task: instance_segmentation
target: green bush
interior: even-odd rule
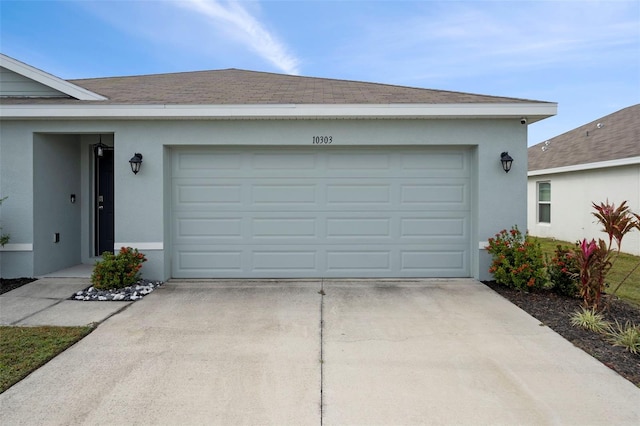
[[[122,247],[120,251],[115,255],[110,252],[104,252],[102,256],[103,261],[98,261],[95,266],[91,278],[91,282],[95,288],[101,290],[118,289],[134,285],[138,280],[140,276],[139,272],[143,263],[147,260],[144,255],[137,250],[129,247]]]
[[[640,327],[630,322],[628,322],[623,326],[616,321],[616,327],[611,329],[608,335],[610,342],[615,346],[619,346],[634,354],[640,354]]]
[[[583,309],[571,315],[570,320],[572,325],[578,327],[591,331],[599,333],[605,333],[610,330],[611,324],[605,320],[603,315],[592,309],[581,308]]]
[[[580,272],[574,252],[573,248],[561,245],[557,245],[553,257],[547,263],[547,271],[549,279],[552,284],[552,291],[565,296],[574,297],[579,296],[579,282]]]
[[[503,230],[488,240],[489,244],[487,248],[493,259],[489,270],[498,284],[523,290],[540,289],[544,287],[547,281],[546,272],[542,251],[539,243],[528,236],[522,234],[515,225],[510,231]]]

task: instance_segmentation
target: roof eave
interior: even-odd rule
[[[553,116],[557,113],[557,103],[502,103],[490,104],[335,104],[221,105],[117,105],[113,104],[103,105],[74,105],[32,104],[0,105],[0,119],[301,119],[374,118],[526,118],[528,124]]]
[[[573,172],[616,167],[640,164],[640,156],[626,158],[589,163],[564,166],[552,168],[540,169],[528,171],[528,176],[532,177],[535,176]]]

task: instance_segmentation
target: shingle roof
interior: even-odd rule
[[[531,171],[599,162],[640,156],[640,103],[623,109],[593,121],[568,132],[530,147],[528,151],[528,170]]]
[[[538,101],[437,90],[333,79],[306,77],[232,69],[221,70],[73,80],[69,82],[107,97],[108,101],[78,101],[74,99],[1,99],[0,104],[97,104],[150,105],[229,105],[282,104],[445,104],[512,103],[547,103]]]

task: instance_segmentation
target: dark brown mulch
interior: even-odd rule
[[[23,285],[27,284],[36,280],[35,278],[22,278],[8,279],[0,278],[0,294],[3,294],[7,292],[22,286]]]
[[[603,335],[570,325],[570,315],[582,308],[582,300],[558,295],[550,292],[533,292],[529,293],[499,285],[492,281],[483,283],[528,313],[578,347],[594,357],[640,388],[640,355],[631,353],[623,348],[614,346]],[[617,320],[620,324],[624,324],[628,321],[640,325],[640,308],[631,305],[620,300],[612,300],[609,310],[603,313],[606,320],[613,322]]]

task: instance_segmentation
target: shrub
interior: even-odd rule
[[[552,284],[552,290],[557,293],[565,296],[574,297],[579,294],[579,275],[580,271],[577,264],[573,248],[561,245],[557,245],[553,256],[551,260],[547,262],[547,271],[549,279]]]
[[[593,309],[589,309],[583,308],[582,311],[578,311],[571,315],[570,319],[572,326],[580,327],[592,331],[600,333],[604,333],[610,331],[610,323],[604,320],[604,317]]]
[[[492,256],[492,263],[489,270],[498,284],[525,290],[538,289],[543,288],[546,282],[546,272],[541,248],[539,243],[532,239],[527,235],[523,235],[515,225],[510,231],[502,230],[493,238],[489,238],[487,249]]]
[[[610,250],[608,249],[605,241],[601,239],[596,243],[593,239],[589,242],[584,238],[575,251],[575,257],[579,268],[580,286],[580,293],[584,301],[585,307],[590,307],[597,310],[600,304],[601,296],[605,289],[605,278],[612,265],[610,258]]]
[[[607,334],[611,343],[615,346],[619,346],[624,348],[634,354],[640,354],[640,327],[628,322],[623,326],[616,321],[616,327],[611,329]]]
[[[104,252],[102,256],[103,261],[98,261],[95,266],[91,277],[91,281],[94,287],[101,290],[116,289],[127,287],[133,285],[138,281],[142,264],[147,260],[144,255],[137,250],[129,247],[122,247],[116,256],[110,252]]]

